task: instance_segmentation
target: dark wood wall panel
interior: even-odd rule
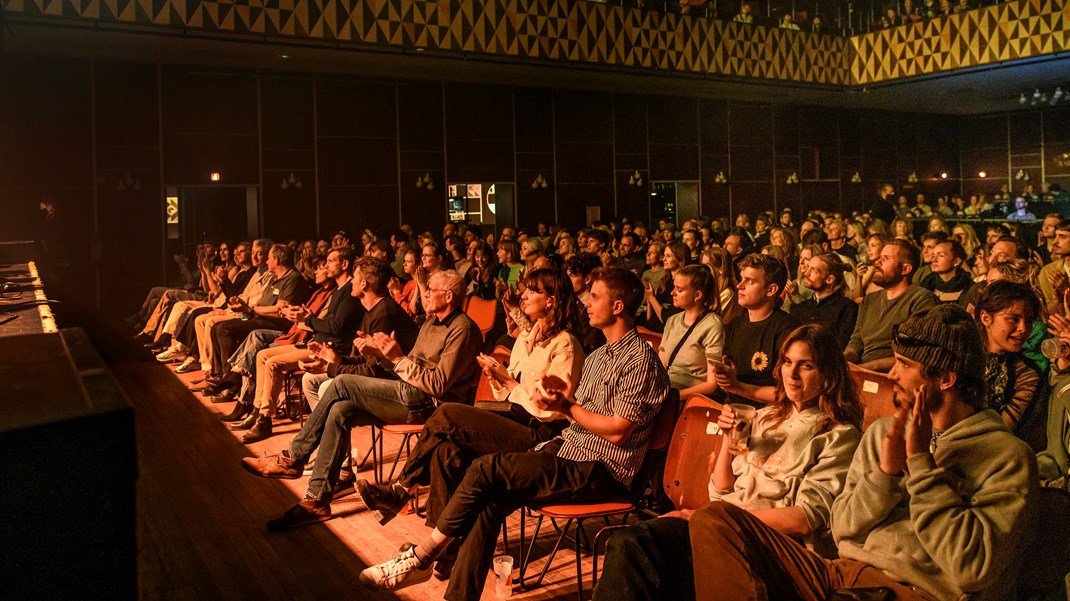
[[[396,186],[337,186],[320,189],[321,222],[322,234],[344,229],[359,238],[359,232],[366,228],[384,232],[394,231],[397,227],[396,201],[398,194]],[[445,217],[442,215],[437,221],[440,230]],[[395,207],[395,212],[391,212],[391,207]],[[417,227],[417,222],[413,221],[413,226]]]
[[[581,227],[586,225],[586,206],[600,206],[602,219],[607,220],[612,216],[613,206],[613,185],[611,181],[604,183],[582,183],[558,184],[558,214],[561,221],[575,227]]]
[[[142,294],[149,287],[158,283],[157,273],[161,264],[162,201],[160,197],[160,170],[157,68],[153,65],[130,63],[95,65],[93,90],[96,120],[97,178],[101,264],[101,283],[102,303],[119,307]]]

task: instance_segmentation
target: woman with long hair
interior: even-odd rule
[[[1045,412],[1041,400],[1047,391],[1037,367],[1022,351],[1033,329],[1033,323],[1040,311],[1040,302],[1029,285],[1003,280],[989,284],[978,300],[975,313],[986,350],[985,378],[989,407],[999,412],[1008,428],[1038,451],[1044,449]]]
[[[971,269],[975,251],[981,244],[972,225],[965,223],[957,223],[952,230],[951,236],[955,239],[962,245],[966,252]]]
[[[726,325],[742,312],[742,308],[738,304],[736,297],[736,288],[738,281],[732,260],[728,252],[721,247],[711,247],[702,253],[700,261],[709,268],[715,277],[718,293],[718,314]]]
[[[557,250],[557,254],[567,261],[571,257],[577,252],[576,243],[575,239],[568,235],[560,236],[555,246]]]
[[[530,271],[534,269],[534,264],[537,259],[544,254],[546,248],[545,241],[539,238],[529,237],[521,241],[520,251],[521,259],[524,264],[526,270]]]
[[[716,279],[709,268],[703,265],[688,265],[679,270],[675,276],[672,293],[673,305],[681,311],[667,318],[658,352],[662,363],[667,369],[672,387],[679,389],[681,400],[685,400],[696,394],[708,395],[716,389],[716,382],[708,372],[707,358],[721,358],[724,344],[724,325],[717,312],[719,308],[719,298]]]
[[[911,223],[904,219],[897,219],[892,222],[891,227],[894,239],[896,238],[909,241],[914,244],[918,244],[917,243],[913,236],[912,227]]]
[[[544,378],[568,384],[566,394],[571,396],[581,377],[584,354],[579,342],[573,334],[579,317],[578,303],[568,278],[559,270],[540,269],[525,275],[521,306],[525,322],[511,352],[508,368],[490,356],[479,355],[477,359],[496,399],[507,403],[499,409],[488,410],[458,403],[443,403],[427,421],[399,479],[385,485],[375,485],[363,480],[357,482],[358,491],[370,508],[382,512],[381,524],[393,518],[411,497],[417,486],[430,486],[426,508],[428,521],[434,523],[465,476],[465,471],[476,458],[493,453],[523,452],[557,436],[569,422],[561,414],[540,410],[531,399],[541,388]],[[435,568],[438,573],[448,573],[460,543],[446,549]]]
[[[861,438],[859,427],[864,417],[857,390],[835,336],[823,326],[812,324],[795,329],[783,342],[774,371],[775,395],[773,403],[756,411],[750,421],[749,433],[734,443],[730,433],[740,425],[743,408],[724,404],[717,425],[725,434],[719,449],[711,459],[710,500],[727,502],[747,510],[773,528],[811,543],[827,532],[833,499],[842,489],[853,454]],[[694,599],[694,571],[689,557],[691,549],[687,522],[695,511],[683,510],[618,531],[607,543],[605,567],[594,594],[594,601],[641,599]],[[704,569],[718,569],[714,566],[700,566]]]
[[[671,314],[678,312],[673,305],[671,295],[675,273],[685,266],[689,251],[686,245],[679,241],[667,243],[662,256],[662,263],[665,273],[659,285],[655,287],[644,281],[645,300],[647,307],[644,324],[648,329],[658,332],[663,331],[665,321]]]
[[[790,278],[796,277],[797,273],[797,263],[799,239],[795,231],[790,228],[779,226],[771,228],[770,235],[770,244],[781,247],[784,251],[784,261],[788,265]]]
[[[496,295],[495,279],[499,271],[499,267],[495,254],[487,244],[481,240],[473,241],[472,264],[465,275],[468,294],[486,300],[496,300]]]

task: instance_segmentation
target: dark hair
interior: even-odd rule
[[[624,306],[623,314],[627,319],[632,320],[638,311],[643,299],[644,293],[641,278],[631,271],[615,267],[604,267],[596,269],[593,273],[593,280],[602,282],[612,300],[623,302]]]
[[[801,243],[805,246],[810,245],[823,245],[829,242],[827,234],[815,224],[815,227],[804,234],[801,239]]]
[[[1041,306],[1037,296],[1028,284],[1014,282],[1006,280],[998,280],[988,285],[978,300],[975,309],[975,318],[980,324],[980,316],[982,311],[990,315],[994,314],[1020,302],[1024,304],[1028,313],[1027,320],[1035,319],[1040,313]]]
[[[943,231],[938,230],[934,231],[927,231],[922,234],[921,239],[923,243],[930,240],[936,240],[938,244],[947,241],[949,238],[948,234]]]
[[[454,259],[451,253],[445,251],[444,247],[433,241],[426,241],[421,248],[421,256],[423,250],[430,247],[435,254],[435,255],[439,257],[442,270],[449,270],[454,268]]]
[[[773,373],[775,384],[775,395],[771,410],[762,421],[770,422],[769,428],[775,427],[788,418],[793,410],[793,404],[787,397],[783,382],[782,369],[788,349],[797,341],[808,345],[812,359],[824,381],[818,400],[819,407],[828,416],[828,420],[821,429],[822,433],[837,424],[861,425],[864,411],[858,397],[857,387],[849,372],[847,363],[835,335],[822,324],[808,324],[795,329],[786,338],[780,347],[778,358]]]
[[[348,246],[344,246],[342,247],[334,248],[328,251],[328,258],[331,252],[337,253],[339,262],[348,262],[348,266],[346,268],[346,273],[352,273],[354,266],[354,258],[355,254],[353,248]]]
[[[609,247],[611,243],[611,235],[606,231],[599,228],[593,228],[588,231],[587,235],[589,239],[594,238],[603,246],[603,250]]]
[[[778,295],[784,290],[788,277],[788,271],[783,261],[773,256],[757,253],[753,253],[744,257],[738,264],[740,271],[745,268],[752,268],[763,272],[763,284],[766,288],[772,285],[776,286]]]
[[[573,330],[577,324],[579,315],[578,300],[572,289],[571,283],[560,270],[550,269],[537,269],[525,275],[524,284],[527,288],[550,296],[555,300],[551,313],[549,329],[543,332],[544,339],[552,338],[561,332]]]
[[[739,236],[739,246],[743,252],[747,252],[754,245],[753,241],[748,233],[744,228],[738,227],[734,227],[729,230],[726,236]]]
[[[386,294],[388,282],[396,275],[390,264],[383,259],[365,256],[357,259],[354,266],[355,270],[359,270],[361,276],[365,281],[369,289],[377,295],[382,296]]]
[[[946,239],[937,243],[937,245],[944,244],[950,245],[951,254],[953,259],[956,258],[960,260],[960,262],[965,263],[967,259],[967,254],[964,247],[955,239]]]
[[[705,265],[693,264],[684,267],[677,272],[677,275],[687,278],[691,287],[702,294],[701,302],[704,307],[719,313],[720,309],[719,292],[716,279],[711,269]]]
[[[598,268],[602,265],[601,259],[596,255],[592,253],[582,252],[575,253],[565,261],[565,268],[570,274],[586,276],[590,275]]]

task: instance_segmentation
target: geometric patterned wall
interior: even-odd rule
[[[825,36],[571,0],[0,0],[11,22],[26,16],[41,24],[55,18],[134,26],[175,30],[190,29],[222,34],[253,35],[276,42],[329,41],[354,50],[369,45],[409,50],[418,48],[446,53],[485,54],[545,62],[577,62],[623,69],[762,79],[835,86],[853,86],[1070,50],[1070,0],[1020,0],[967,11],[956,15],[845,38]]]
[[[852,47],[851,78],[854,85],[862,85],[899,78],[1046,55],[1070,50],[1070,3],[1066,0],[1021,0],[984,7],[944,18],[939,18],[855,36],[849,39]]]
[[[734,23],[570,0],[175,0],[2,0],[10,20],[40,16],[173,29],[199,29],[216,33],[253,34],[277,41],[309,40],[334,42],[355,48],[367,45],[503,56],[550,62],[569,61],[640,70],[676,71],[694,74],[770,79],[814,84],[849,85],[845,38],[805,35],[773,28],[742,26]]]

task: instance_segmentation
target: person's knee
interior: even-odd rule
[[[709,531],[718,530],[735,521],[737,512],[741,512],[745,511],[729,503],[722,501],[714,501],[702,507],[694,512],[690,518],[690,528],[692,531],[699,530]]]
[[[611,557],[627,559],[629,564],[633,563],[631,559],[639,556],[644,546],[642,541],[649,536],[644,527],[647,522],[641,522],[632,526],[618,530],[611,535],[606,543],[605,551],[607,566]]]

